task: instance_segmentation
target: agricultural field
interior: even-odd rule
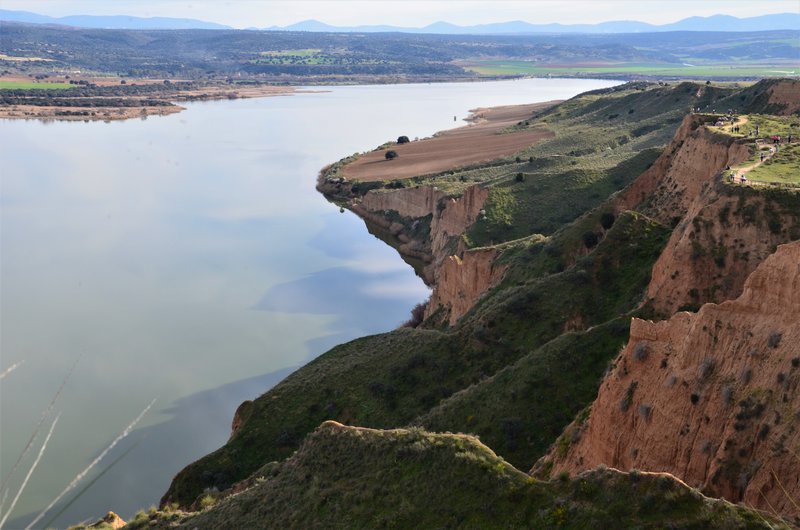
[[[669,64],[647,63],[641,64],[625,63],[598,65],[557,65],[536,63],[529,61],[515,60],[481,60],[461,64],[464,68],[482,75],[580,76],[585,75],[638,75],[654,77],[693,78],[716,78],[779,77],[796,76],[800,75],[800,67],[763,65],[718,65],[696,66],[684,64]]]
[[[4,89],[17,90],[35,90],[39,89],[43,90],[64,89],[69,89],[74,88],[74,86],[66,83],[43,83],[31,82],[9,81],[4,81],[0,80],[0,90]]]

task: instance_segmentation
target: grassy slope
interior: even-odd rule
[[[417,421],[437,428],[480,432],[512,462],[526,468],[537,459],[575,412],[590,403],[607,361],[614,357],[625,338],[622,321],[639,303],[653,263],[667,239],[668,229],[638,214],[623,214],[607,232],[599,222],[604,211],[601,206],[547,237],[532,236],[500,245],[510,267],[502,284],[488,293],[454,329],[405,329],[364,338],[339,346],[301,369],[253,403],[239,432],[226,446],[182,470],[163,499],[190,505],[206,487],[224,488],[248,476],[265,462],[288,457],[314,427],[327,418],[369,427],[396,427]],[[601,173],[637,156],[630,143],[646,149],[666,141],[700,86],[687,84],[671,87],[631,86],[585,94],[535,118],[567,131],[544,145],[537,158],[546,159],[559,152],[568,152],[586,167],[601,167]],[[624,122],[632,140],[601,151],[591,147],[591,142],[613,139],[609,123]],[[704,104],[710,105],[731,93],[704,86]],[[595,329],[557,338],[567,329],[585,330],[593,325]],[[492,379],[492,375],[515,363],[519,364]],[[560,388],[544,390],[549,381]],[[440,177],[459,181],[457,174]],[[498,239],[505,240],[515,233],[504,233]],[[526,398],[539,405],[525,407]],[[660,131],[665,121],[670,134]],[[527,205],[533,194],[520,199]]]
[[[635,83],[611,89],[585,93],[521,123],[514,128],[531,128],[545,125],[557,134],[554,139],[538,143],[520,153],[521,163],[508,166],[504,174],[498,175],[497,168],[488,183],[490,191],[486,206],[486,216],[469,229],[466,240],[473,246],[484,246],[520,238],[533,233],[549,234],[605,201],[610,194],[625,187],[656,159],[661,149],[671,139],[678,124],[691,107],[707,107],[730,94],[733,90],[690,83],[669,86]],[[522,173],[525,181],[517,182],[517,173]],[[449,179],[460,179],[462,175],[455,173]],[[697,98],[698,89],[703,93]]]
[[[626,313],[638,303],[656,253],[649,247],[645,252],[634,290],[613,291],[627,279],[627,269],[616,283],[595,284],[602,279],[599,269],[587,275],[586,270],[549,275],[567,266],[566,260],[551,255],[563,253],[561,246],[573,249],[575,245],[550,243],[548,254],[537,244],[537,257],[529,252],[517,260],[508,277],[527,284],[508,302],[501,295],[452,331],[405,330],[359,339],[330,351],[297,372],[255,402],[240,432],[224,447],[181,471],[164,499],[190,505],[205,487],[225,487],[246,477],[266,461],[287,457],[299,444],[303,437],[322,421],[330,418],[363,426],[384,427],[405,425],[437,405],[440,400],[493,374],[562,333],[566,319],[581,311],[584,302],[607,290],[613,303],[581,317],[596,325],[617,316],[619,309]],[[621,105],[629,110],[632,98],[641,105],[636,126],[651,129],[640,136],[667,135],[641,123],[651,113],[663,115],[661,106],[643,103],[662,100],[664,88],[639,90],[647,85],[638,85],[632,89],[611,90],[576,98],[541,117],[555,124],[574,119],[578,124],[563,126],[572,134],[559,136],[543,155],[553,154],[582,138],[605,134],[593,131],[582,114],[600,116],[598,128],[606,128],[608,113]],[[597,167],[596,150],[586,148],[584,168]],[[605,165],[610,166],[636,154],[627,146],[624,153]],[[580,239],[573,228],[553,240]],[[549,302],[540,308],[523,309],[534,298]],[[541,452],[526,453],[526,467],[538,457]],[[564,198],[556,196],[542,205],[545,209]],[[538,311],[534,325],[529,325],[531,309]],[[572,298],[556,296],[565,292],[581,294]],[[597,100],[602,95],[610,96],[610,103]],[[621,233],[625,223],[619,223],[613,231]],[[599,251],[611,246],[600,244]],[[611,268],[601,272],[615,274]]]
[[[747,174],[747,178],[752,182],[760,182],[793,185],[800,185],[800,144],[794,144],[790,146],[784,146],[762,165]]]
[[[626,474],[613,470],[599,470],[568,479],[546,482],[535,480],[505,462],[472,436],[432,433],[411,429],[380,431],[345,427],[331,422],[324,424],[307,438],[297,453],[285,462],[268,465],[256,474],[250,489],[219,501],[214,507],[188,517],[174,512],[138,516],[127,528],[253,528],[524,528],[770,528],[763,516],[726,502],[710,500],[671,477],[639,473]]]
[[[500,290],[465,318],[463,324],[450,331],[407,329],[360,339],[337,347],[288,377],[284,382],[254,402],[253,409],[241,430],[226,446],[184,469],[174,482],[165,499],[189,505],[207,486],[225,487],[248,476],[264,462],[286,457],[319,422],[331,418],[361,426],[382,427],[404,425],[428,411],[444,398],[485,378],[562,334],[565,318],[580,313],[585,325],[600,324],[636,307],[654,262],[666,240],[667,230],[640,215],[630,214],[620,218],[593,252],[573,269],[543,277],[513,288],[514,297]],[[569,401],[554,405],[529,426],[551,432],[553,441],[576,404]],[[544,439],[538,444],[522,447],[513,461],[525,467],[537,459],[548,446]],[[605,363],[619,351],[619,337],[597,353],[601,367],[596,375],[598,381]],[[590,402],[597,380],[584,394],[585,400],[578,404],[578,410]],[[614,255],[619,244],[629,248],[623,261]]]

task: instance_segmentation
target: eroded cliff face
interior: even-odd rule
[[[797,97],[800,92],[800,80],[792,79],[782,79],[768,83],[764,93],[759,95],[759,97],[765,99],[765,109],[775,114],[784,115],[800,114],[800,98]]]
[[[700,115],[688,115],[684,119],[670,144],[652,166],[635,180],[631,185],[620,193],[615,202],[616,211],[637,209],[667,225],[674,224],[684,216],[705,187],[724,169],[746,160],[751,155],[747,142],[722,134],[713,133],[703,126],[707,119]]]
[[[465,251],[462,256],[452,255],[445,259],[439,271],[437,282],[426,309],[425,320],[438,311],[443,311],[442,318],[452,326],[475,304],[482,294],[501,280],[508,266],[494,262],[499,253],[495,248],[485,248]]]
[[[431,185],[395,190],[370,191],[361,198],[353,199],[350,204],[351,209],[363,218],[383,227],[401,242],[397,249],[404,255],[422,260],[427,263],[422,275],[428,285],[437,285],[439,270],[450,256],[461,256],[464,249],[459,237],[477,220],[489,191],[479,186],[469,187],[461,197],[451,198]]]
[[[696,310],[703,302],[720,302],[737,297],[741,294],[746,279],[766,257],[772,253],[777,245],[800,239],[800,195],[787,191],[760,192],[749,188],[738,188],[719,181],[708,185],[694,200],[685,216],[675,229],[664,251],[655,264],[646,296],[656,310],[667,315],[682,309]]]
[[[532,471],[539,474],[574,473],[603,464],[618,468],[668,472],[709,493],[783,515],[800,516],[796,499],[800,496],[800,314],[800,242],[782,245],[749,276],[739,298],[719,304],[705,304],[698,313],[677,312],[670,320],[656,323],[633,318],[629,342],[604,380],[586,423],[574,422]]]
[[[615,207],[617,211],[634,208],[675,228],[666,248],[654,266],[652,280],[645,296],[657,312],[666,316],[682,309],[697,309],[702,303],[723,301],[740,296],[746,278],[778,245],[800,238],[800,197],[787,191],[752,189],[724,183],[726,168],[740,163],[749,158],[752,142],[709,131],[704,125],[705,117],[698,115],[686,116],[670,145],[653,165],[616,198]]]

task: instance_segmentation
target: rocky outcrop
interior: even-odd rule
[[[253,411],[253,401],[249,400],[245,400],[236,409],[231,425],[231,433],[230,438],[232,439],[237,433],[241,427],[251,415]]]
[[[425,318],[429,318],[438,311],[444,311],[443,317],[452,327],[475,304],[482,294],[501,280],[508,266],[494,262],[499,252],[494,248],[487,248],[464,251],[462,258],[452,255],[445,259],[440,269],[437,282],[426,309]]]
[[[434,186],[419,186],[414,188],[392,190],[368,191],[363,198],[351,200],[350,208],[360,216],[385,228],[401,242],[397,249],[404,255],[423,260],[428,264],[422,274],[429,285],[435,284],[439,269],[449,256],[462,254],[463,249],[458,240],[465,230],[475,222],[488,195],[488,190],[479,186],[473,186],[467,189],[461,197],[449,197]],[[429,230],[421,232],[417,227],[422,223],[429,223]]]
[[[532,471],[542,474],[577,472],[603,464],[623,469],[638,469],[671,473],[705,492],[772,512],[800,517],[796,499],[800,498],[800,411],[800,241],[781,246],[748,277],[740,298],[720,304],[706,304],[695,314],[680,312],[667,321],[655,322],[633,319],[629,342],[604,380],[587,421],[573,423]]]
[[[96,522],[86,527],[89,529],[108,530],[110,529],[114,530],[122,528],[126,526],[126,523],[120,516],[110,510],[105,516]]]

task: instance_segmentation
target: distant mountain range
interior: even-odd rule
[[[0,21],[36,24],[53,24],[85,28],[112,29],[234,29],[229,26],[192,19],[160,17],[151,17],[147,18],[121,15],[117,16],[107,16],[75,15],[56,18],[24,11],[0,10]]]
[[[708,31],[737,32],[800,29],[800,13],[785,13],[742,18],[725,15],[715,15],[707,17],[692,17],[670,24],[656,25],[635,21],[612,21],[595,24],[533,24],[523,21],[483,24],[471,26],[460,26],[441,21],[419,28],[386,25],[334,26],[315,20],[308,20],[285,26],[273,26],[265,28],[246,28],[250,30],[349,33],[369,33],[392,32],[456,35],[460,34],[483,35],[504,35],[546,33],[568,34],[583,33],[605,34],[614,33],[639,33],[677,31]],[[54,24],[86,28],[127,29],[235,29],[225,25],[193,19],[154,17],[76,15],[56,18],[23,11],[0,10],[0,21],[5,21],[38,24]]]
[[[495,35],[510,34],[557,33],[593,33],[597,34],[614,33],[637,33],[679,31],[713,31],[736,32],[779,30],[800,30],[800,14],[792,13],[763,15],[749,18],[741,18],[725,15],[715,15],[707,17],[690,17],[674,23],[662,25],[656,25],[635,21],[612,21],[595,24],[577,24],[567,25],[555,23],[547,24],[533,24],[523,21],[483,24],[471,26],[460,26],[440,21],[421,28],[400,27],[384,25],[347,27],[333,26],[314,20],[309,20],[283,27],[273,26],[265,29],[273,31],[349,32],[402,32],[406,33]]]

